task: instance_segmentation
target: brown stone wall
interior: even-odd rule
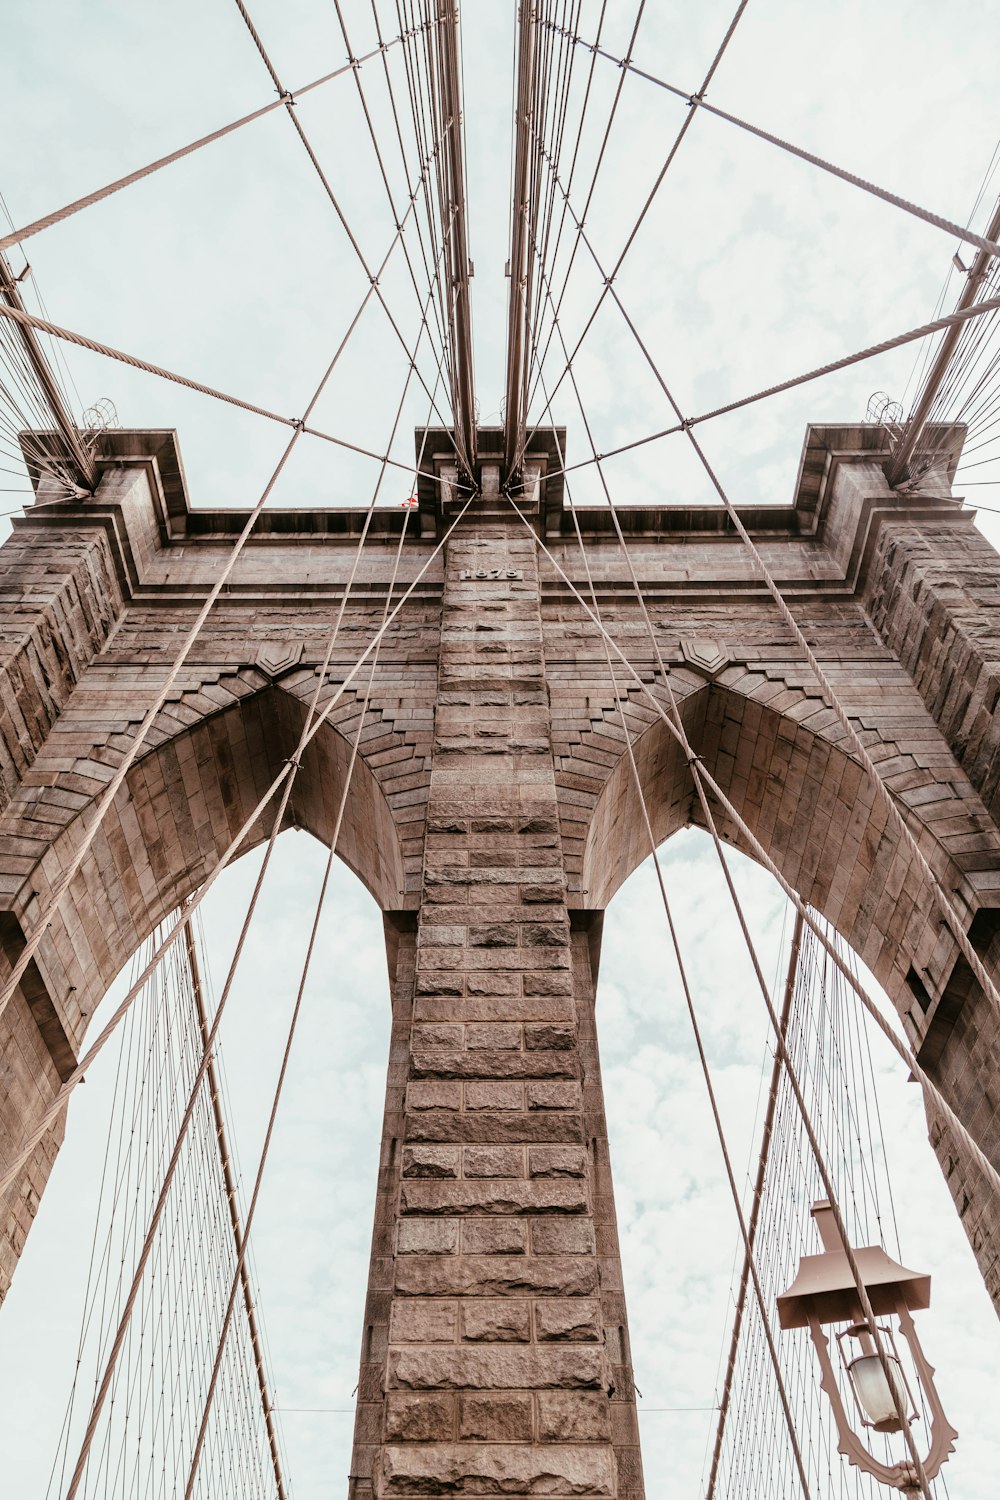
[[[394,1024],[352,1483],[355,1497],[488,1492],[640,1496],[643,1489],[593,1015],[600,912],[649,849],[624,745],[627,726],[658,839],[699,818],[689,776],[646,693],[625,681],[623,727],[599,635],[497,495],[472,509],[385,638],[339,848],[387,914]],[[912,1039],[985,1149],[1000,1154],[1000,1032],[993,1010],[975,990],[908,851],[885,836],[885,817],[745,553],[712,509],[624,512],[632,558],[691,741],[791,883],[832,920],[884,983]],[[265,513],[0,1026],[0,1160],[8,1158],[73,1066],[95,1006],[132,949],[203,879],[294,745],[356,553],[361,512]],[[988,964],[1000,973],[1000,628],[996,556],[946,494],[893,495],[857,429],[811,429],[796,507],[743,513],[899,806]],[[237,513],[188,512],[172,435],[120,433],[96,498],[33,510],[0,555],[0,970],[11,963],[145,713],[243,521]],[[624,557],[603,510],[578,513],[604,620],[662,705],[667,701]],[[303,762],[286,822],[328,839],[359,714],[364,675],[346,692]],[[321,700],[342,682],[382,617],[402,514],[377,511]],[[989,1286],[1000,1303],[1000,1215],[995,1194],[936,1118],[931,1136]],[[0,1296],[8,1283],[61,1136],[55,1130],[9,1195],[0,1229]],[[423,479],[399,586],[415,578],[454,509]],[[589,585],[557,487],[548,487],[531,518],[585,596]]]
[[[638,1497],[642,1495],[630,1361],[593,1016],[594,990],[586,932],[571,933],[558,826],[535,553],[530,539],[497,525],[448,545],[422,898],[416,934],[393,935],[394,1029],[351,1497],[463,1492]],[[501,579],[468,577],[478,572],[500,571]]]

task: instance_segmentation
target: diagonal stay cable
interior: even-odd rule
[[[330,82],[358,68],[380,54],[384,56],[391,48],[404,43],[407,38],[405,31],[387,41],[380,40],[379,45],[360,57],[334,70],[207,134],[71,202],[0,237],[0,252],[19,245],[25,240],[57,224],[135,183],[258,120]]]
[[[281,785],[281,794],[264,854],[212,1023],[202,1042],[201,1057],[133,1273],[131,1285],[121,1311],[115,1337],[110,1347],[65,1500],[74,1500],[84,1476],[104,1405],[115,1386],[118,1357],[128,1335],[132,1316],[184,1146],[186,1134],[214,1056],[214,1048],[264,881],[305,749],[342,694],[347,678],[321,715],[318,706],[384,476],[384,467],[373,493],[347,585],[336,618],[296,750],[285,765],[285,773],[273,781],[271,794]],[[189,900],[165,939],[155,948],[145,968],[87,1056],[94,1057],[181,930],[189,933],[191,919],[224,863],[220,861],[196,894]],[[390,612],[393,587],[389,588],[381,627],[374,640],[376,658],[382,639],[406,597]],[[237,1263],[237,1279],[246,1259],[250,1226],[249,1216],[243,1228]],[[240,840],[272,797],[268,794],[244,825]],[[398,426],[413,370],[407,376],[393,430]],[[405,513],[399,548],[400,554],[410,512]],[[355,672],[372,649],[371,645],[355,665]],[[369,695],[375,666],[369,671]],[[233,841],[225,853],[230,856],[237,841]]]
[[[461,457],[448,424],[439,409],[430,388],[415,361],[406,339],[386,300],[379,283],[380,273],[374,273],[354,232],[350,225],[312,144],[295,110],[294,103],[283,86],[243,0],[233,0],[248,30],[256,48],[285,105],[287,114],[310,160],[352,249],[397,339],[426,395],[430,397],[433,411],[448,435],[457,456]]]
[[[215,1356],[184,1491],[184,1500],[191,1500],[210,1419],[224,1353],[240,1286],[240,1277],[245,1261],[288,1069],[331,877],[378,664],[377,650],[373,656],[334,824],[329,851],[320,887],[278,1074],[244,1226],[243,1238],[232,1278],[224,1317],[218,1336]],[[383,624],[388,612],[401,558],[411,512],[407,511],[404,517],[383,615]]]
[[[815,1131],[797,1073],[784,1041],[781,1027],[732,878],[707,799],[707,786],[744,836],[755,855],[775,878],[845,977],[873,1019],[923,1086],[925,1097],[934,1099],[993,1183],[1000,1184],[1000,1175],[919,1064],[908,1045],[897,1037],[876,1006],[767,853],[691,747],[677,710],[664,668],[664,680],[673,710],[669,715],[586,601],[526,518],[510,501],[534,541],[536,548],[544,553],[631,677],[648,696],[658,716],[679,745],[691,770],[710,834],[715,843],[747,948],[759,983],[776,1044],[781,1053],[787,1077],[837,1226],[865,1320],[871,1325],[874,1344],[887,1379],[891,1379],[885,1348],[879,1336],[869,1298],[841,1213],[838,1196]],[[903,1412],[899,1412],[901,1424],[925,1500],[932,1500],[924,1470]],[[648,809],[640,786],[639,795],[648,821]]]
[[[954,325],[1000,309],[1000,295],[968,308],[949,314],[758,391],[731,401],[704,413],[684,419],[656,432],[603,451],[596,456],[575,462],[562,470],[556,469],[548,471],[550,475],[573,472],[610,458],[622,455],[788,391],[810,382],[941,332]]]
[[[317,403],[357,324],[370,296],[369,291],[333,356],[301,420],[295,424],[293,433],[257,504],[251,512],[206,600],[181,644],[161,687],[97,805],[93,817],[72,857],[53,889],[28,939],[0,993],[0,1016],[4,1012],[15,989],[39,945],[59,904],[98,833],[105,815],[148,735],[214,604],[225,586],[288,459],[302,432],[307,430],[307,418]],[[421,324],[421,333],[427,328],[426,307]],[[418,374],[415,363],[411,358],[410,371]],[[403,231],[397,230],[393,245]]]
[[[702,97],[705,88],[694,94],[638,67],[628,58],[618,58],[604,49],[577,38],[577,43],[605,58],[624,71],[633,73],[684,101],[693,112],[701,110],[723,120],[851,185],[860,189],[944,232],[995,256],[1000,254],[1000,244],[884,188],[717,106],[711,105]]]
[[[909,1044],[897,1034],[883,1016],[879,1007],[822,929],[808,907],[801,899],[717,781],[702,763],[698,762],[698,772],[708,790],[741,833],[754,857],[774,878],[837,969],[846,980],[866,1011],[920,1085],[926,1099],[940,1110],[995,1191],[1000,1195],[1000,1173],[960,1119],[946,1097],[918,1061]],[[651,688],[590,607],[564,568],[532,527],[529,520],[517,512],[536,545],[599,633],[606,638],[610,647],[669,734],[684,749],[683,736]],[[7,1179],[0,1179],[0,1193],[5,1189]],[[692,751],[686,758],[698,761]]]
[[[62,1085],[16,1153],[11,1163],[0,1177],[0,1197],[10,1187],[50,1127],[63,1111],[71,1093],[79,1084],[167,950],[177,937],[185,921],[199,905],[242,845],[259,817],[290,776],[293,762],[289,760],[264,792],[189,903],[185,915],[174,923],[91,1047]],[[404,591],[387,620],[360,654],[327,704],[309,728],[303,731],[295,757],[301,755],[326,723],[345,692],[447,544],[475,497],[472,492]]]
[[[693,119],[693,111],[685,119],[668,152],[619,255],[612,273],[611,280],[617,275],[662,184],[676,157]],[[750,0],[740,0],[702,81],[699,95],[704,95],[721,63]],[[609,279],[605,284],[577,342],[570,357],[570,362],[574,359],[596,318],[611,283]],[[561,385],[566,373],[565,368],[551,388],[549,398],[535,425],[533,432],[540,425]],[[572,264],[572,257],[556,305],[556,313],[561,312]],[[551,331],[537,369],[540,373],[546,361],[552,336]],[[580,218],[585,223],[591,198],[589,194]],[[628,70],[623,58],[619,91]],[[631,41],[625,58],[630,62],[632,47]],[[579,245],[578,237],[574,242],[573,258]],[[530,398],[537,392],[537,376]]]
[[[745,1217],[731,1154],[722,1120],[715,1088],[660,861],[656,842],[634,750],[633,741],[605,632],[602,640],[617,712],[625,741],[632,779],[642,808],[643,819],[690,1024],[731,1196],[736,1214],[773,1373],[781,1401],[784,1420],[795,1462],[800,1488],[806,1500],[812,1499],[789,1397],[775,1341],[771,1317],[758,1268],[753,1239]],[[582,563],[594,613],[600,619],[600,608],[575,506],[569,503]]]

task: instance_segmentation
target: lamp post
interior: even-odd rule
[[[876,1459],[850,1421],[833,1363],[826,1326],[845,1324],[835,1336],[861,1426],[883,1434],[897,1433],[917,1419],[915,1405],[891,1327],[868,1322],[830,1203],[822,1199],[811,1207],[824,1248],[823,1254],[802,1256],[794,1283],[776,1300],[781,1329],[809,1327],[822,1372],[821,1385],[831,1402],[837,1427],[840,1454],[887,1486],[912,1495],[920,1493],[920,1480],[913,1463],[906,1461],[890,1464]],[[922,1467],[927,1480],[935,1478],[952,1450],[958,1434],[946,1420],[929,1365],[914,1327],[912,1312],[927,1308],[930,1298],[930,1277],[904,1268],[877,1245],[854,1249],[854,1258],[874,1317],[895,1315],[930,1411],[930,1446]]]

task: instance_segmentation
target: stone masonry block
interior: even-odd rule
[[[604,1393],[581,1392],[543,1391],[536,1396],[538,1415],[538,1438],[544,1441],[567,1442],[594,1442],[607,1441],[610,1435],[610,1402]]]
[[[571,1349],[524,1347],[506,1345],[480,1349],[474,1346],[410,1348],[391,1348],[388,1355],[387,1382],[390,1389],[462,1390],[477,1389],[496,1390],[608,1388],[610,1370],[602,1350],[585,1346]]]
[[[535,1336],[538,1341],[601,1342],[603,1338],[600,1304],[595,1298],[552,1299],[537,1300],[534,1309]]]
[[[531,1395],[468,1395],[460,1397],[459,1435],[462,1439],[495,1442],[529,1442],[532,1437],[533,1415]]]
[[[458,1178],[460,1167],[460,1153],[457,1147],[423,1144],[404,1147],[402,1162],[402,1173],[405,1178]]]
[[[466,1147],[463,1154],[463,1175],[467,1178],[522,1178],[525,1174],[525,1149],[519,1145],[477,1145]]]
[[[381,1451],[374,1479],[374,1494],[379,1500],[418,1495],[429,1496],[437,1493],[483,1495],[544,1493],[567,1496],[579,1495],[601,1500],[616,1493],[611,1451],[605,1448],[518,1444],[490,1446],[462,1443],[447,1446],[388,1446]]]
[[[551,1254],[562,1255],[571,1254],[593,1255],[596,1250],[594,1227],[590,1218],[569,1218],[534,1219],[531,1223],[531,1238],[533,1253],[538,1254]]]
[[[401,1190],[400,1207],[401,1214],[442,1215],[488,1215],[503,1216],[530,1213],[587,1213],[588,1205],[585,1185],[577,1181],[483,1179],[459,1181],[404,1180]]]
[[[587,1157],[583,1147],[567,1145],[533,1146],[528,1151],[528,1174],[530,1178],[586,1177]]]
[[[494,1220],[471,1219],[464,1222],[462,1232],[462,1250],[464,1255],[500,1255],[523,1254],[527,1247],[527,1222],[517,1218],[498,1218]]]
[[[393,1302],[390,1318],[389,1342],[394,1344],[409,1343],[454,1342],[457,1328],[457,1303],[437,1300],[397,1299]]]
[[[530,1317],[530,1304],[526,1301],[506,1299],[477,1299],[465,1302],[462,1307],[461,1328],[463,1340],[470,1342],[528,1342],[531,1336]]]
[[[397,1230],[397,1250],[400,1255],[436,1253],[441,1254],[457,1254],[459,1238],[459,1221],[440,1219],[410,1219],[400,1221]]]
[[[596,1292],[598,1277],[597,1261],[590,1257],[568,1256],[425,1256],[400,1257],[395,1263],[395,1289],[402,1295],[427,1296],[503,1296],[588,1295]]]
[[[456,1400],[455,1396],[419,1394],[393,1391],[388,1394],[386,1402],[385,1435],[389,1441],[418,1442],[440,1442],[450,1437],[454,1430],[456,1411]]]
[[[527,1106],[529,1110],[541,1110],[556,1109],[579,1110],[581,1106],[581,1094],[580,1085],[575,1082],[545,1082],[530,1082],[527,1087]]]

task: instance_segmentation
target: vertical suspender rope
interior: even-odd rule
[[[431,406],[443,428],[450,430],[425,379],[414,361],[414,356],[382,292],[379,282],[379,273],[373,273],[366,257],[346,217],[338,199],[294,107],[294,101],[283,87],[243,0],[233,0],[251,36],[259,54],[286,106],[286,112],[311,162],[352,249],[385,315],[394,334],[425,393],[431,400]],[[442,364],[436,359],[439,374]],[[458,450],[452,437],[452,445]]]
[[[236,1186],[222,1105],[220,1082],[214,1055],[209,1052],[208,1039],[210,1029],[196,945],[191,920],[184,927],[186,953],[203,1052],[209,1057],[206,1078],[231,1230],[237,1256],[242,1257],[245,1234],[241,1221]],[[277,1433],[270,1394],[256,1309],[246,1259],[241,1257],[238,1264],[239,1281],[248,1323],[256,1377],[261,1401],[278,1500],[288,1500],[282,1468]]]
[[[99,801],[93,815],[63,873],[58,879],[0,993],[0,1016],[4,1012],[19,982],[36,951],[59,905],[94,841],[110,806],[136,759],[213,606],[227,583],[282,470],[306,424],[376,288],[374,282],[365,295],[308,406],[305,415],[297,425],[256,505],[249,515],[202,607],[184,639],[154,700]],[[403,225],[398,227],[382,264],[383,269],[403,233]]]
[[[614,277],[620,268],[678,152],[695,114],[693,108],[686,117],[671,146],[633,227],[618,258],[611,278],[606,280],[595,306],[573,351],[574,358],[596,317]],[[740,0],[705,76],[697,97],[702,97],[707,90],[726,52],[750,0]],[[556,314],[560,313],[579,240],[578,233],[556,305]],[[552,401],[567,373],[565,368],[556,382],[533,430],[537,431],[539,425],[550,408]],[[620,94],[622,83],[630,66],[635,37],[634,31],[622,64],[618,88]],[[551,331],[537,369],[540,375],[546,359],[552,336]],[[589,195],[580,219],[585,222],[590,200]],[[538,384],[537,378],[532,391],[533,396]]]
[[[723,1443],[732,1395],[739,1344],[746,1304],[752,1254],[754,1250],[772,1141],[779,1086],[783,1068],[783,1056],[779,1048],[775,1048],[748,1228],[748,1240],[744,1256],[721,1399],[718,1413],[711,1468],[704,1500],[714,1500]],[[780,1022],[782,1038],[786,1038],[798,971],[803,927],[802,916],[797,912],[795,916]]]

